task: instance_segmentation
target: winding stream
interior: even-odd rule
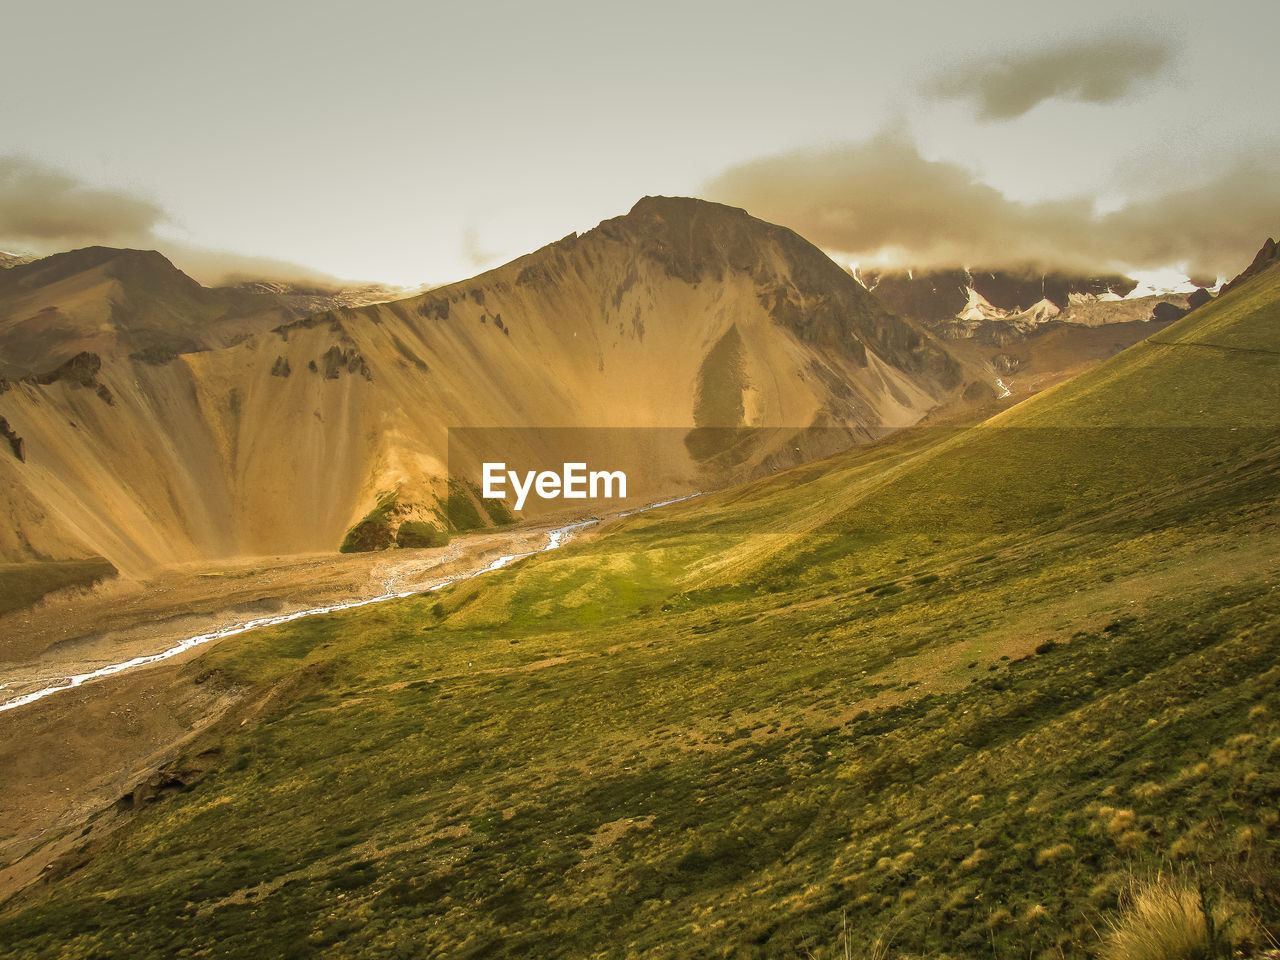
[[[277,625],[308,617],[343,611],[382,602],[437,591],[449,586],[507,566],[524,558],[556,549],[569,542],[577,531],[602,521],[599,517],[565,525],[548,531],[546,544],[528,552],[501,555],[481,569],[443,579],[436,583],[402,592],[388,591],[375,597],[301,610],[287,614],[256,619],[187,638],[158,653],[140,656],[83,673],[59,678],[57,683],[33,691],[0,704],[0,712],[16,709],[58,692],[71,689],[92,681],[169,659],[198,646],[265,627]],[[700,496],[696,493],[646,505],[637,509],[612,515],[610,519],[629,516]]]

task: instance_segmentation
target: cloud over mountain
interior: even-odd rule
[[[1273,152],[1255,151],[1219,159],[1194,181],[1136,198],[1104,215],[1091,195],[1031,203],[1012,200],[957,163],[926,159],[906,136],[888,132],[865,142],[782,154],[735,165],[705,187],[707,197],[744,207],[756,216],[791,227],[821,247],[863,261],[924,267],[1006,267],[1016,265],[1107,271],[1181,266],[1195,274],[1233,275],[1251,257],[1262,237],[1273,235],[1280,224],[1280,162]]]
[[[1171,63],[1174,51],[1170,44],[1150,37],[1116,36],[1078,40],[1038,51],[1008,53],[996,59],[962,63],[937,75],[925,90],[935,97],[973,101],[982,120],[1006,120],[1021,116],[1048,99],[1060,99],[1102,104],[1123,100],[1136,86],[1160,74]]]
[[[21,156],[0,156],[0,246],[43,255],[78,247],[99,245],[163,250],[178,265],[204,283],[214,284],[249,279],[268,279],[337,287],[340,282],[328,274],[282,260],[207,248],[158,236],[157,228],[172,221],[164,207],[124,190],[92,186],[72,175]]]
[[[1,156],[0,161],[0,240],[17,245],[41,245],[70,246],[89,243],[129,244],[150,237],[154,228],[167,219],[164,210],[155,203],[123,191],[93,187],[74,177],[19,156]]]

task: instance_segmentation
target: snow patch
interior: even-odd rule
[[[1017,319],[1033,323],[1040,323],[1058,317],[1062,311],[1058,306],[1046,298],[1042,298],[1027,310],[1017,315]]]
[[[1131,277],[1137,281],[1137,285],[1124,299],[1131,300],[1145,297],[1175,294],[1189,294],[1199,288],[1190,281],[1186,275],[1175,269],[1166,268],[1158,270],[1132,272]]]
[[[992,305],[979,293],[972,286],[968,286],[966,290],[967,300],[965,307],[956,315],[957,319],[973,322],[995,319],[1004,319],[1008,315],[1006,311]]]

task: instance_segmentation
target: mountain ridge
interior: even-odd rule
[[[102,555],[127,572],[199,558],[333,550],[360,517],[394,491],[395,519],[440,522],[450,428],[610,427],[738,430],[759,427],[788,429],[777,436],[730,434],[734,476],[824,454],[918,420],[961,387],[962,372],[942,346],[916,323],[893,316],[808,241],[739,210],[692,199],[648,198],[624,215],[470,279],[397,301],[331,309],[297,318],[280,309],[252,319],[270,329],[235,332],[223,346],[192,350],[169,340],[140,351],[128,319],[106,346],[67,341],[100,361],[92,376],[112,402],[72,377],[46,384],[17,380],[0,399],[0,410],[24,444],[25,461],[0,461],[8,483],[9,531],[0,533],[0,554],[8,557]],[[708,451],[676,443],[654,460],[655,490],[684,491],[710,483]],[[96,264],[72,277],[98,312],[116,280]],[[158,255],[92,252],[81,260],[168,263]],[[626,442],[616,437],[598,456],[630,456]],[[732,329],[738,353],[712,350]],[[554,442],[523,439],[550,452]]]

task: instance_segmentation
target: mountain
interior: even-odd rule
[[[1157,332],[1187,311],[1190,298],[1180,293],[1130,299],[1137,282],[1121,276],[1094,277],[1057,272],[993,271],[956,270],[860,272],[856,276],[891,309],[917,320],[944,342],[963,366],[970,380],[993,382],[1003,396],[1019,399],[1064,381]]]
[[[19,792],[75,739],[132,729],[135,703],[174,723],[217,709],[220,721],[134,781],[118,774],[118,801],[52,839],[33,861],[43,880],[3,908],[0,939],[14,957],[172,956],[175,942],[196,955],[684,957],[889,955],[914,956],[1107,956],[1102,941],[1160,894],[1191,948],[1173,955],[1263,956],[1280,917],[1275,810],[1280,802],[1280,401],[1280,267],[1273,266],[1093,370],[976,424],[903,430],[873,445],[623,521],[596,537],[436,593],[248,634],[89,699],[90,686],[17,711],[1,760]],[[1221,942],[1206,945],[1206,908]]]
[[[586,452],[635,463],[654,495],[700,489],[832,452],[917,421],[962,388],[960,370],[945,348],[915,322],[895,316],[821,252],[789,230],[756,220],[741,210],[691,199],[645,198],[626,214],[475,278],[395,302],[333,309],[294,320],[273,298],[279,292],[207,290],[172,268],[158,253],[93,249],[45,259],[0,273],[6,356],[22,356],[22,344],[47,344],[40,374],[2,385],[0,409],[23,454],[2,458],[0,556],[17,560],[99,555],[129,573],[202,558],[334,550],[366,514],[378,546],[407,518],[454,526],[454,514],[477,514],[475,489],[448,487],[450,441],[461,429],[512,429],[510,449],[549,458],[582,459],[583,439],[544,431],[599,427]],[[619,428],[667,429],[662,438],[643,443]],[[456,454],[454,468],[485,455],[469,440]]]
[[[413,289],[376,284],[359,284],[334,288],[282,281],[250,280],[235,283],[223,289],[243,293],[271,295],[299,317],[324,311],[403,299],[429,289],[428,285]]]
[[[156,251],[89,247],[39,259],[21,258],[0,272],[0,377],[17,379],[47,372],[81,352],[93,353],[106,361],[131,358],[158,365],[178,354],[223,347],[313,312],[393,298],[393,290],[375,285],[331,290],[274,282],[247,282],[228,287],[208,288],[198,284]]]
[[[226,345],[252,333],[265,331],[297,316],[272,297],[205,288],[181,272],[158,252],[92,247],[46,257],[0,271],[0,376],[18,378],[52,370],[80,352],[90,352],[109,360],[133,357],[149,362],[161,362],[177,354]]]
[[[0,269],[6,269],[13,266],[29,262],[36,258],[31,256],[4,251],[0,250]]]
[[[922,271],[859,271],[858,277],[891,311],[930,323],[946,322],[965,311],[975,295],[990,306],[1006,313],[1018,313],[1038,302],[1049,301],[1061,309],[1066,308],[1073,297],[1122,298],[1136,287],[1136,281],[1117,275],[1093,277],[1056,272],[1042,273],[1016,270],[971,272],[963,269]]]
[[[1252,277],[1256,276],[1270,269],[1280,258],[1280,247],[1273,238],[1268,238],[1260,249],[1250,265],[1222,288],[1224,293],[1236,288]]]

